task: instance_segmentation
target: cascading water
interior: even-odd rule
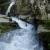
[[[2,37],[0,39],[0,50],[42,50],[42,46],[41,49],[38,42],[38,39],[36,35],[36,32],[33,26],[32,25],[22,21],[16,18],[12,17],[12,20],[16,21],[19,25],[21,28],[22,29],[11,30],[13,31],[8,32]],[[26,26],[26,24],[27,24],[27,25]]]
[[[12,7],[15,3],[16,2],[11,2],[11,3],[6,12],[6,14],[7,16],[9,12],[10,13],[11,6]]]
[[[35,27],[31,24],[25,22],[17,18],[13,17],[11,17],[12,20],[18,23],[18,24],[21,29],[15,29],[11,31],[7,32],[2,36],[4,37],[0,37],[0,50],[43,50],[43,47],[41,46],[39,46],[39,40],[38,42],[37,32],[35,31]],[[14,2],[12,2],[8,8],[7,13],[6,11],[6,15],[9,13],[11,8],[14,4]]]
[[[22,21],[21,20],[14,17],[11,17],[13,21],[16,21],[19,25],[21,28],[22,29],[16,29],[6,33],[3,37],[0,38],[0,50],[42,50],[44,49],[40,46],[39,45],[38,39],[36,34],[37,34],[34,27],[33,26],[33,25],[27,23]]]

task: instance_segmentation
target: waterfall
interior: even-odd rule
[[[11,3],[8,8],[6,12],[6,14],[7,16],[9,12],[10,13],[11,8],[15,3],[16,2],[11,2]]]
[[[15,17],[11,17],[13,21],[16,21],[21,28],[22,29],[15,29],[11,31],[4,33],[6,34],[2,37],[0,37],[0,50],[43,50],[43,47],[40,45],[39,47],[39,40],[38,42],[37,32],[35,30],[33,25],[23,21]]]
[[[16,0],[10,0],[10,2],[16,2]]]
[[[19,26],[21,26],[19,27],[25,29],[30,30],[31,29],[32,30],[33,29],[33,25],[27,23],[15,17],[11,17],[12,21],[16,21],[14,22],[18,23]],[[29,28],[30,29],[28,29],[28,28]]]
[[[23,21],[15,17],[11,17],[12,21],[15,21],[17,24],[18,22],[18,24],[20,28],[21,29],[17,29],[17,28],[8,32],[4,33],[4,35],[0,37],[0,50],[43,50],[43,49],[42,45],[39,45],[39,43],[37,33],[34,26],[33,25]],[[8,13],[9,13],[11,8],[15,3],[16,2],[11,2],[11,3],[6,12],[6,15],[8,15]]]

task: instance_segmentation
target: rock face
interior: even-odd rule
[[[15,8],[15,14],[26,15],[32,15],[38,17],[42,17],[43,20],[44,16],[46,19],[48,15],[49,12],[50,14],[50,1],[48,0],[10,0],[10,2],[13,1],[17,2],[16,3]],[[1,0],[0,3],[1,4],[0,7],[0,12],[2,10],[4,13],[6,8],[7,11],[6,7],[8,7],[6,5],[8,4],[4,5],[3,6],[3,2]],[[5,3],[5,2],[4,1],[4,3]],[[9,4],[10,4],[11,3],[9,3]],[[38,7],[38,8],[37,9],[37,7]],[[14,11],[14,10],[13,9],[13,11]],[[1,3],[1,2],[2,2],[2,3]]]
[[[16,1],[17,13],[22,14],[28,14],[31,10],[29,2],[29,0],[18,0]]]
[[[49,12],[47,12],[49,9],[49,5],[48,7],[49,3],[48,2],[50,1],[47,0],[17,0],[16,3],[17,7],[16,5],[17,9],[17,13],[24,15],[22,14],[26,15],[24,14],[31,14],[31,13],[36,15],[37,10],[36,12],[35,10],[36,10],[38,6],[39,11],[38,15],[36,16],[39,16],[39,13],[41,14],[42,18],[45,17],[47,17],[47,13]]]

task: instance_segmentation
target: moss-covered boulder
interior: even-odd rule
[[[16,24],[12,23],[0,23],[0,36],[2,32],[3,33],[10,30],[11,29],[15,28]]]

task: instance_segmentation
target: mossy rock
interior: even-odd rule
[[[27,7],[23,7],[20,12],[20,14],[25,15],[25,14],[29,14],[31,10],[31,9],[26,6]]]
[[[22,15],[29,14],[31,10],[30,4],[26,4],[24,5],[20,5],[17,10],[17,14],[18,13]],[[19,10],[19,11],[18,12],[18,10]]]
[[[50,29],[50,20],[43,20],[40,22],[44,27],[46,29]]]
[[[11,29],[15,28],[16,25],[13,23],[0,23],[0,33],[3,33]]]

